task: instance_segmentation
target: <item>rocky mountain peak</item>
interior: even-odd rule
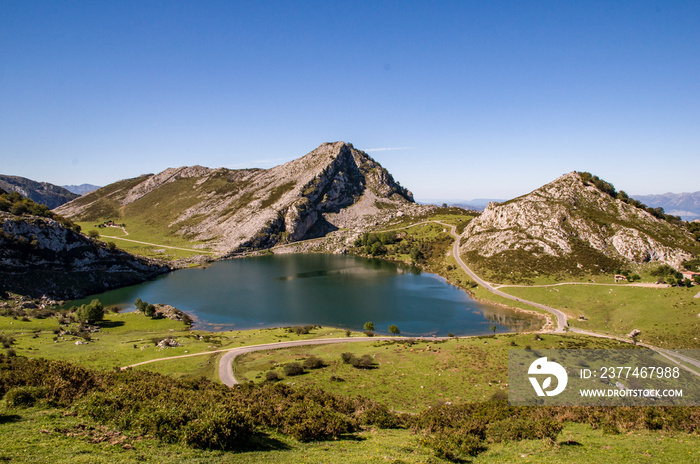
[[[232,170],[223,168],[212,169],[199,166],[170,168],[158,174],[121,181],[91,193],[59,208],[60,214],[80,220],[113,220],[129,223],[131,218],[152,223],[159,217],[170,233],[188,236],[194,240],[205,241],[218,252],[226,254],[242,249],[259,248],[320,236],[337,229],[353,229],[369,222],[374,223],[402,209],[410,208],[414,203],[412,194],[394,180],[390,173],[366,153],[345,142],[323,143],[302,157],[269,169]]]
[[[678,267],[683,260],[690,259],[695,245],[683,230],[611,195],[614,191],[613,186],[587,173],[570,172],[528,194],[500,204],[493,203],[465,229],[460,250],[474,261],[486,260],[493,266],[500,267],[497,263],[509,260],[542,272],[557,270],[599,272],[629,262],[637,263],[658,262]]]

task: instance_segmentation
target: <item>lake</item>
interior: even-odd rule
[[[476,335],[491,333],[491,325],[497,325],[497,332],[531,331],[541,327],[544,319],[472,300],[465,292],[449,284],[442,277],[422,272],[416,267],[380,260],[341,255],[315,254],[268,255],[267,256],[220,261],[206,267],[179,270],[144,283],[103,293],[72,302],[77,305],[98,297],[106,306],[118,305],[127,310],[134,309],[133,303],[138,297],[147,302],[169,304],[190,314],[196,320],[194,328],[209,330],[245,329],[302,325],[319,325],[361,330],[365,322],[373,321],[377,333],[386,334],[391,323],[397,325],[403,335],[418,336]]]

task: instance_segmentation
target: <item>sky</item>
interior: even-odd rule
[[[1,0],[0,5],[0,173],[63,185],[89,183],[100,185],[177,166],[198,165],[229,168],[270,167],[307,154],[322,143],[343,140],[369,153],[420,199],[511,198],[526,193],[570,171],[589,171],[631,194],[700,191],[700,2],[694,1],[315,1],[27,1]]]

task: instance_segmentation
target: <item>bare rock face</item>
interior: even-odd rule
[[[100,244],[52,219],[32,216],[17,216],[0,212],[0,290],[37,297],[45,295],[62,299],[70,299],[144,281],[157,275],[169,271],[169,267],[147,259],[139,258],[119,250],[110,250],[105,244]]]
[[[365,153],[344,142],[323,143],[305,156],[273,168],[236,170],[203,168],[199,166],[169,169],[161,173],[118,182],[91,193],[59,208],[58,213],[77,220],[100,220],[113,219],[127,223],[134,218],[144,221],[160,220],[169,233],[183,235],[193,240],[205,242],[221,255],[252,249],[258,249],[320,236],[339,229],[358,229],[374,223],[383,216],[407,212],[416,207],[411,192],[400,186],[386,170]]]
[[[551,266],[601,271],[605,267],[629,261],[636,263],[659,262],[678,267],[682,261],[692,258],[693,241],[685,231],[665,221],[659,220],[644,210],[610,196],[584,180],[581,174],[573,171],[526,195],[501,204],[491,204],[464,229],[460,252],[477,260],[512,259],[526,265],[530,263],[535,268],[546,261]]]

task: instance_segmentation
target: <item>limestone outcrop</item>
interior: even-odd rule
[[[204,242],[221,256],[245,250],[266,248],[274,245],[318,237],[339,229],[361,230],[391,215],[404,214],[418,208],[411,193],[396,182],[388,171],[364,152],[343,141],[323,144],[303,157],[269,169],[252,169],[232,170],[223,168],[213,169],[198,166],[168,169],[158,174],[121,181],[86,195],[57,209],[57,213],[75,220],[115,220],[128,223],[130,218],[148,221],[160,220],[169,233],[183,235],[192,240]]]
[[[605,270],[604,268],[629,262],[635,263],[658,262],[678,268],[683,260],[691,259],[695,244],[689,234],[680,227],[655,217],[646,211],[603,192],[579,173],[571,172],[524,196],[499,204],[491,203],[480,216],[474,219],[464,230],[460,251],[473,261],[485,260],[492,264],[497,261],[510,260],[536,270],[546,263],[550,269],[538,269],[548,273],[554,268],[565,270],[579,269],[594,272]]]

